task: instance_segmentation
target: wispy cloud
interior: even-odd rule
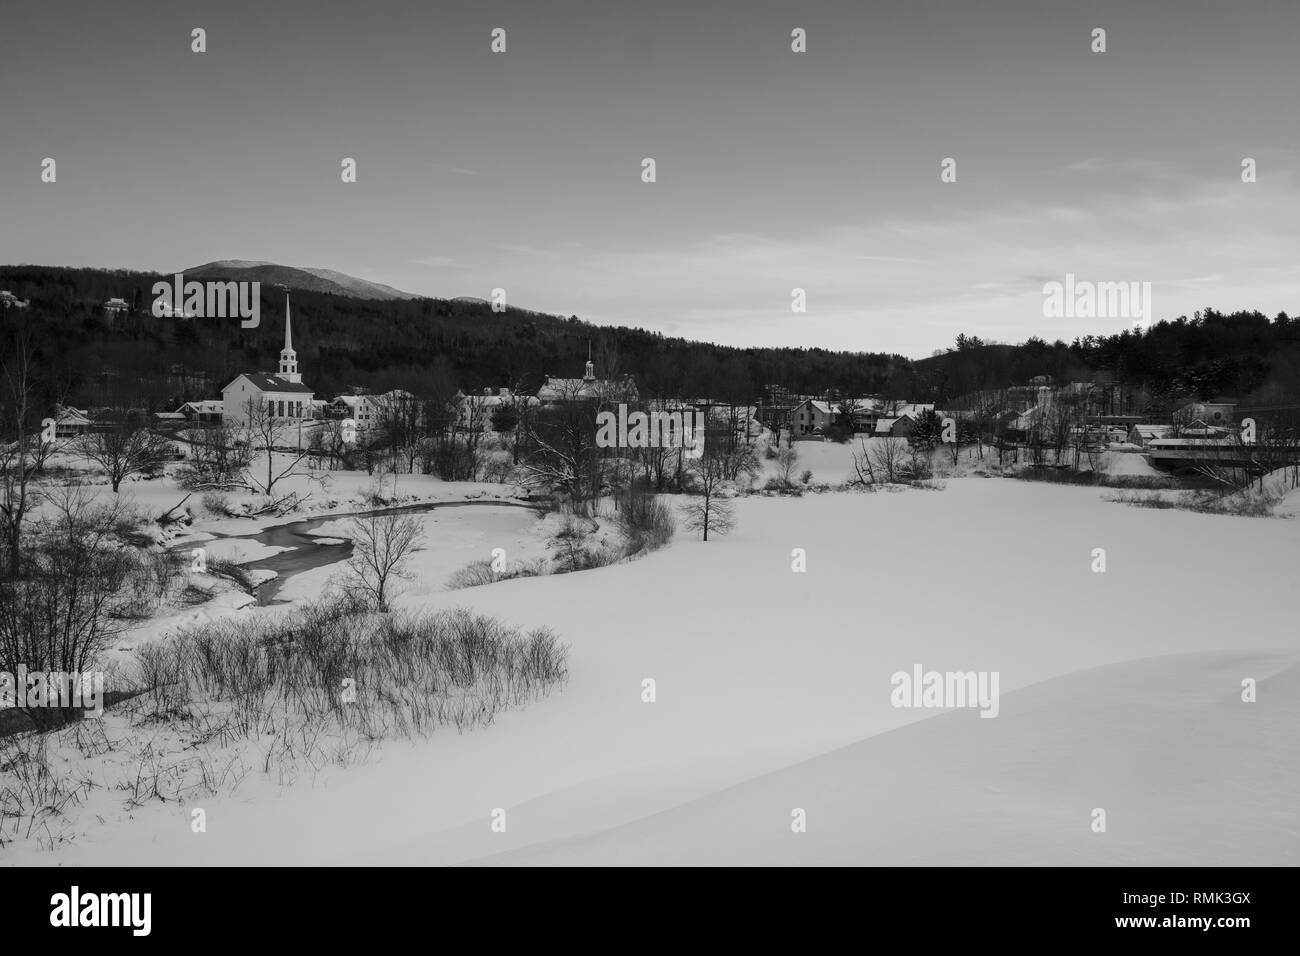
[[[1162,190],[1081,192],[1077,204],[1037,205],[1028,201],[960,214],[933,210],[924,218],[900,219],[786,235],[731,231],[674,245],[564,251],[521,242],[497,247],[514,295],[538,308],[572,312],[580,289],[584,318],[650,327],[740,345],[760,341],[897,351],[922,356],[963,330],[1008,342],[1037,335],[1052,339],[1108,330],[1094,321],[1047,319],[1042,315],[1042,285],[1070,273],[1096,281],[1152,281],[1157,318],[1189,314],[1202,306],[1295,310],[1300,303],[1300,280],[1290,260],[1300,243],[1300,192],[1293,181],[1281,176],[1267,195],[1227,177],[1214,183],[1187,177]],[[806,290],[808,312],[791,313],[791,289]]]
[[[468,264],[444,255],[431,255],[425,257],[409,260],[413,264],[437,268],[462,270],[470,268]]]

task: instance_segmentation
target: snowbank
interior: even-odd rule
[[[525,628],[549,626],[570,646],[570,682],[560,693],[471,733],[383,745],[363,768],[327,768],[283,789],[253,773],[236,793],[201,797],[210,832],[192,834],[188,806],[150,804],[127,810],[116,793],[96,794],[96,814],[81,812],[69,825],[76,839],[51,853],[26,845],[6,848],[6,859],[21,863],[221,865],[225,864],[456,863],[533,849],[513,861],[693,861],[1297,863],[1296,656],[1300,651],[1292,598],[1300,524],[1117,507],[1088,487],[968,479],[949,482],[946,492],[737,499],[734,533],[704,544],[682,530],[669,548],[619,566],[446,592],[429,562],[403,605],[410,609],[464,606]],[[999,671],[1004,698],[998,719],[892,708],[889,675],[917,664],[941,670]],[[511,544],[519,530],[486,527],[478,538],[439,523],[442,540],[462,540],[475,555]],[[1240,679],[1260,681],[1259,703],[1239,703]],[[1108,809],[1108,833],[1088,829],[1095,807]],[[808,811],[808,833],[792,834],[790,811]],[[509,812],[506,834],[489,828],[496,807]],[[1107,550],[1107,573],[1092,572],[1095,548]],[[804,549],[807,571],[791,570],[795,548]],[[646,679],[655,680],[656,702],[642,702]],[[1251,582],[1247,600],[1233,582]]]
[[[974,711],[953,711],[870,739],[626,825],[483,858],[482,863],[540,865],[1051,865],[1295,865],[1300,862],[1300,810],[1295,801],[1300,782],[1292,732],[1300,718],[1300,653],[1230,652],[1172,656],[1111,665],[1046,681],[1005,696],[997,719],[980,719]],[[1255,678],[1259,697],[1254,704],[1241,701],[1241,680]],[[792,811],[806,814],[806,833],[792,832]],[[1093,832],[1093,810],[1105,810],[1105,832]],[[520,807],[519,816],[547,813],[543,807]]]

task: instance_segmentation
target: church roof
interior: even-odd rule
[[[558,378],[548,376],[542,387],[538,390],[537,398],[542,401],[570,401],[603,399],[612,400],[636,400],[640,394],[629,375],[619,382],[597,379]]]
[[[245,372],[235,378],[244,377],[260,391],[314,394],[314,390],[304,384],[289,381],[275,374],[260,372]],[[229,388],[229,384],[222,389]]]

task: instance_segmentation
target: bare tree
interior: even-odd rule
[[[489,425],[489,410],[485,395],[471,395],[466,397],[464,408],[463,429],[464,449],[463,466],[465,470],[464,480],[475,481],[482,463],[482,457],[479,447],[485,431]]]
[[[423,403],[409,392],[399,389],[388,392],[378,399],[376,413],[376,430],[381,441],[387,445],[391,463],[390,470],[396,474],[399,462],[404,462],[408,473],[414,473],[421,442],[424,437],[425,412]]]
[[[288,464],[277,472],[275,465],[275,451],[298,424],[298,419],[276,416],[271,403],[250,398],[246,408],[245,427],[250,450],[258,447],[266,452],[266,482],[260,481],[250,465],[248,475],[250,486],[272,498],[274,488],[277,483],[295,472],[298,466],[307,455],[308,449],[296,446],[296,451],[288,454]]]
[[[775,461],[778,473],[783,484],[787,488],[793,485],[795,473],[799,463],[799,456],[797,451],[793,446],[778,450]]]
[[[915,481],[930,478],[932,471],[932,457],[934,453],[934,447],[927,443],[906,443],[907,461],[904,478]]]
[[[41,498],[32,484],[42,461],[32,453],[33,447],[46,439],[35,421],[32,397],[33,389],[31,370],[33,350],[26,330],[20,330],[14,338],[12,355],[7,349],[0,363],[4,393],[0,406],[4,412],[3,432],[0,436],[0,527],[4,540],[3,569],[5,579],[17,579],[22,573],[23,524]]]
[[[616,338],[609,336],[602,336],[598,339],[593,357],[595,373],[598,378],[611,382],[616,382],[620,379],[621,365],[621,359],[619,346]]]
[[[688,460],[687,470],[694,486],[695,494],[687,499],[684,510],[687,528],[701,532],[704,541],[708,541],[710,532],[721,535],[729,532],[734,526],[734,514],[731,500],[718,494],[725,480],[726,460],[722,449],[715,443],[716,452],[709,452],[710,445],[706,442],[704,456]]]
[[[78,450],[88,461],[99,465],[107,473],[113,493],[118,493],[123,480],[133,475],[143,473],[159,467],[164,463],[170,448],[170,441],[165,437],[152,432],[126,410],[117,410],[102,417],[78,442]]]
[[[954,466],[958,465],[961,446],[963,438],[970,439],[970,425],[961,412],[954,412],[951,418],[954,433],[952,441],[947,442],[941,433],[941,443],[945,443],[949,446],[947,451]],[[945,425],[944,431],[948,430]]]
[[[413,516],[389,512],[353,519],[350,535],[354,541],[354,551],[348,562],[344,590],[383,613],[388,610],[395,580],[410,580],[412,576],[405,567],[411,555],[421,544],[423,535],[421,522]]]
[[[533,410],[528,419],[528,437],[529,451],[523,465],[529,483],[553,489],[570,498],[580,512],[599,494],[601,481],[599,449],[595,446],[597,403],[581,399],[575,391],[554,404]]]
[[[902,479],[908,450],[908,443],[905,439],[893,436],[886,436],[876,441],[869,451],[873,473],[878,474],[882,481],[892,483]]]
[[[724,465],[725,477],[732,481],[739,481],[743,477],[749,482],[761,472],[762,466],[753,444],[737,442],[734,447],[724,452]]]
[[[853,452],[852,457],[857,483],[861,484],[870,488],[877,482],[867,437],[861,437],[859,444],[860,450]]]

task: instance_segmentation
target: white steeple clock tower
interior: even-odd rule
[[[299,372],[296,353],[292,346],[289,298],[289,290],[286,289],[285,345],[280,354],[279,369],[279,377],[294,383],[301,383],[302,377]]]

